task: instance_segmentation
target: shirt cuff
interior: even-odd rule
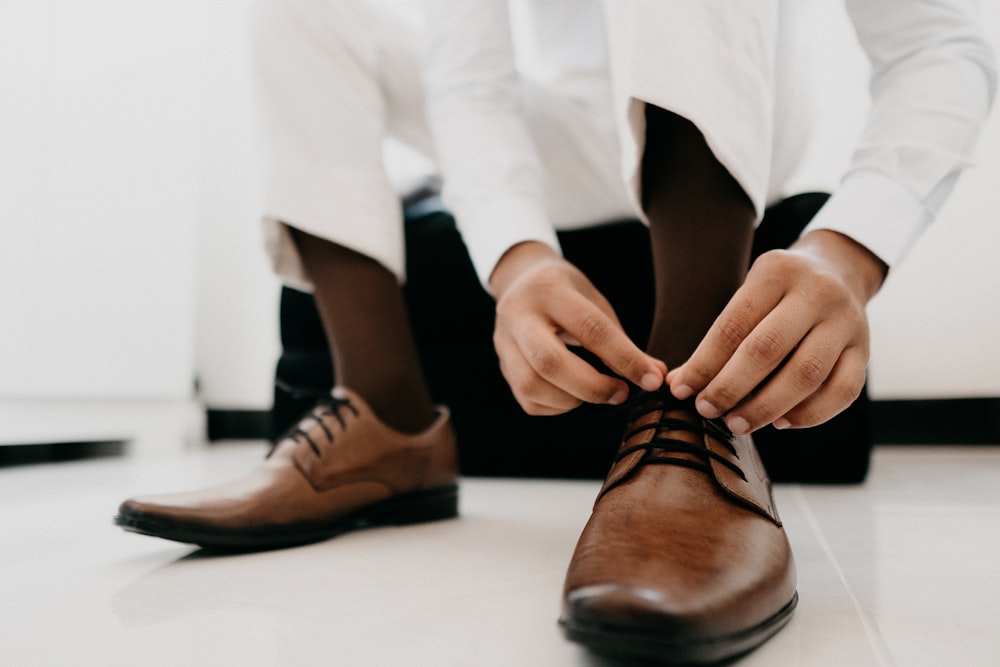
[[[820,229],[835,231],[851,238],[871,251],[890,267],[894,266],[905,257],[931,220],[931,216],[919,199],[893,179],[875,171],[856,171],[847,175],[836,192],[805,228],[803,234]]]
[[[561,250],[556,232],[547,215],[532,198],[513,196],[478,204],[475,215],[456,215],[457,223],[477,274],[486,291],[491,294],[489,280],[499,260],[513,246],[523,242],[536,241],[547,245],[561,256]]]

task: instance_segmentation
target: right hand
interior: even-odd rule
[[[497,299],[494,341],[502,372],[522,408],[530,415],[553,415],[567,412],[584,402],[618,404],[625,401],[629,393],[628,385],[622,379],[603,374],[567,348],[567,344],[581,346],[597,356],[614,372],[644,389],[654,391],[663,385],[667,369],[664,363],[644,353],[628,338],[611,306],[583,273],[543,243],[525,242],[515,246],[504,254],[490,278],[490,285]]]

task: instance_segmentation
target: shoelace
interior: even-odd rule
[[[307,431],[301,427],[311,421],[316,423],[322,430],[326,436],[328,444],[334,441],[334,435],[324,421],[324,417],[333,416],[339,423],[342,429],[348,428],[341,412],[342,408],[347,408],[357,417],[359,412],[349,399],[336,397],[328,393],[317,393],[316,397],[317,403],[310,411],[289,428],[284,435],[279,438],[273,443],[267,457],[271,456],[279,443],[289,438],[297,442],[306,442],[317,456],[321,456],[320,448]],[[305,390],[300,390],[300,397],[306,394]]]
[[[616,463],[638,451],[646,452],[634,467],[613,486],[623,483],[645,465],[676,465],[695,469],[707,474],[711,473],[710,462],[714,460],[730,469],[746,481],[745,473],[733,462],[701,445],[674,438],[654,436],[650,441],[622,448],[614,459]],[[734,436],[721,421],[700,418],[690,421],[661,415],[659,419],[649,423],[634,427],[624,433],[623,442],[645,431],[657,432],[664,429],[685,431],[714,438],[723,444],[734,456],[738,456],[733,443]],[[646,414],[659,411],[665,413],[675,410],[695,411],[692,401],[681,401],[672,396],[666,387],[653,392],[641,391],[625,403],[623,407],[633,409],[630,421],[634,423]],[[701,460],[677,457],[670,454],[689,454]]]

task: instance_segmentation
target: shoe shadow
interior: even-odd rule
[[[484,640],[482,627],[507,627],[516,634],[526,632],[559,641],[550,624],[557,609],[561,582],[576,528],[568,525],[564,532],[543,521],[526,522],[482,514],[457,520],[352,532],[321,543],[269,551],[194,550],[131,581],[112,596],[111,609],[125,627],[136,628],[171,623],[171,632],[196,634],[218,629],[213,641],[228,642],[236,626],[268,629],[244,640],[265,643],[268,651],[277,653],[280,664],[314,664],[318,656],[368,654],[378,664],[407,664],[416,655],[422,664],[453,663],[456,655],[482,656],[474,642]],[[396,628],[393,642],[385,641],[386,628]],[[552,602],[536,613],[538,599]],[[527,617],[539,612],[540,622]]]
[[[583,667],[662,667],[666,662],[651,659],[625,658],[603,655],[594,653],[581,649],[581,655],[579,664]],[[744,656],[738,656],[721,662],[716,662],[712,663],[712,667],[725,667],[738,664]]]

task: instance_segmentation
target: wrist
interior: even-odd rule
[[[790,249],[793,252],[800,252],[816,258],[837,271],[860,299],[866,303],[878,292],[888,272],[888,267],[878,256],[850,237],[835,231],[822,229],[810,232],[794,243]]]
[[[489,279],[489,285],[494,297],[498,300],[514,282],[530,268],[544,262],[559,258],[558,254],[547,244],[536,241],[526,241],[514,245],[505,252],[497,263]]]

